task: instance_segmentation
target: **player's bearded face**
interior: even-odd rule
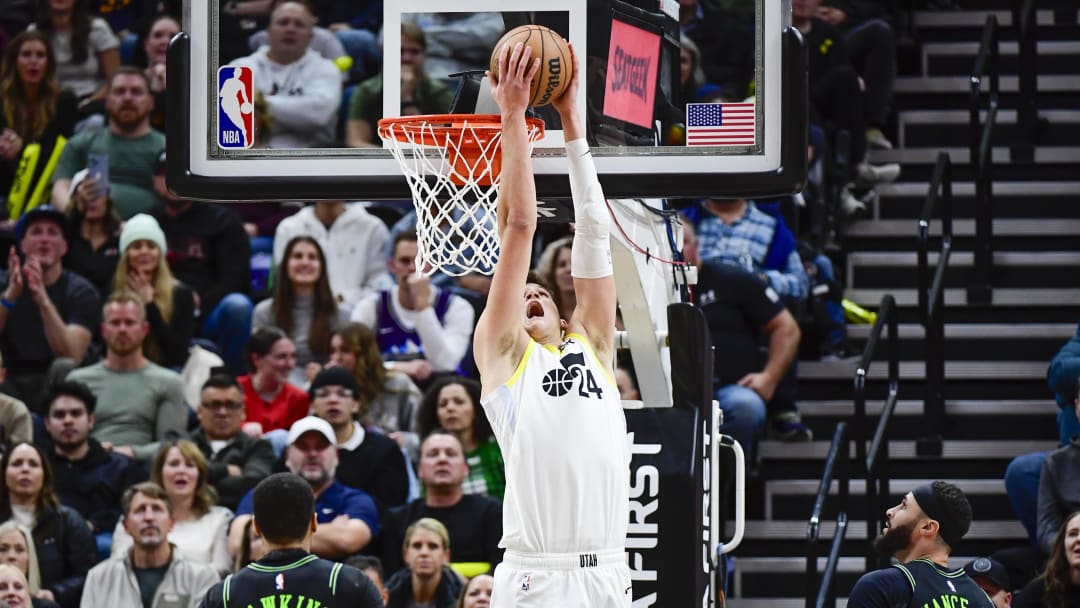
[[[873,548],[881,555],[888,556],[892,556],[908,547],[917,522],[912,521],[905,524],[901,524],[890,526],[873,541]]]

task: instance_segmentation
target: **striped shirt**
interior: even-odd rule
[[[793,249],[786,259],[783,268],[766,268],[765,264],[776,229],[788,230],[780,225],[775,218],[759,210],[754,203],[748,202],[745,214],[731,224],[726,224],[724,220],[706,211],[697,227],[700,258],[704,261],[711,261],[738,265],[754,273],[763,273],[768,279],[771,287],[782,296],[797,299],[804,299],[808,295],[809,281],[797,250]]]

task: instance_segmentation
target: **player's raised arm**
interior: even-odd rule
[[[532,244],[537,219],[535,186],[530,162],[529,137],[525,119],[532,79],[539,67],[539,60],[532,59],[530,47],[518,43],[511,48],[506,44],[500,51],[498,76],[488,73],[492,83],[492,93],[501,110],[502,134],[502,165],[497,207],[500,254],[496,264],[488,298],[499,305],[486,307],[478,322],[474,336],[474,354],[477,365],[486,386],[494,386],[506,380],[524,352],[528,337],[522,325],[524,310],[523,296],[531,259]],[[507,362],[510,371],[500,373]]]
[[[575,50],[571,45],[571,59],[574,65],[571,81],[561,97],[552,102],[561,117],[565,136],[570,182],[575,214],[575,232],[571,256],[571,267],[577,303],[568,330],[584,333],[605,365],[612,366],[617,297],[611,259],[609,235],[610,216],[585,135],[584,125],[577,105],[577,94],[582,72]]]

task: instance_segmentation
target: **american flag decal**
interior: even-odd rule
[[[752,146],[756,144],[756,110],[754,102],[740,102],[736,103],[692,103],[687,105],[686,134],[686,146]]]

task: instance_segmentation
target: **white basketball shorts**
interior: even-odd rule
[[[496,566],[491,606],[495,608],[630,608],[632,599],[630,575],[624,548],[604,551],[564,554],[523,554],[507,550],[502,563]]]

